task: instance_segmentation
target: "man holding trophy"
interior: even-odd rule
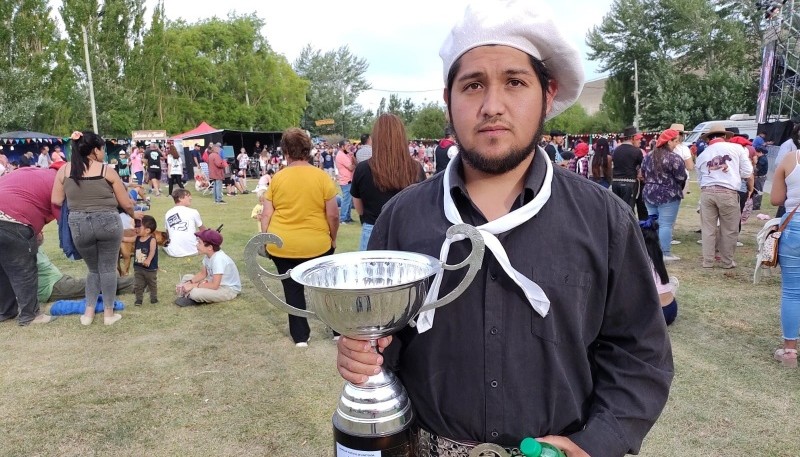
[[[401,192],[385,206],[371,236],[369,250],[393,250],[424,254],[453,265],[472,255],[474,242],[444,237],[449,227],[465,223],[477,228],[486,246],[480,269],[461,294],[445,307],[426,310],[396,334],[377,339],[378,354],[370,343],[347,334],[338,342],[338,369],[343,378],[357,387],[385,368],[400,379],[413,406],[412,442],[416,456],[465,456],[487,445],[505,449],[506,455],[522,455],[517,447],[524,437],[534,437],[560,448],[568,456],[617,456],[638,452],[643,439],[664,408],[673,374],[671,350],[655,286],[641,277],[649,268],[641,233],[628,206],[598,185],[553,165],[538,146],[544,121],[564,111],[579,97],[584,79],[579,52],[564,38],[543,1],[496,0],[473,3],[439,50],[444,63],[444,96],[461,153],[450,162],[445,172]],[[437,273],[425,303],[454,291],[468,274],[463,269]]]

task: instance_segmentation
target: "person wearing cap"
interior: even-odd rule
[[[118,173],[123,182],[127,185],[129,183],[131,170],[130,166],[130,160],[127,155],[127,153],[124,149],[119,152],[118,167]]]
[[[691,151],[687,145],[683,144],[686,134],[684,124],[673,123],[669,128],[671,130],[676,130],[679,134],[680,141],[674,148],[673,152],[679,155],[684,160],[685,168],[687,172],[687,178],[688,176],[688,171],[694,168],[694,163]]]
[[[641,233],[628,206],[603,188],[554,164],[543,150],[536,148],[544,121],[562,112],[578,98],[584,79],[580,55],[560,31],[544,1],[493,0],[472,2],[441,48],[445,86],[443,95],[461,151],[443,172],[404,190],[384,206],[367,248],[420,252],[454,264],[464,260],[472,248],[468,240],[446,242],[446,229],[461,222],[477,226],[487,245],[481,269],[465,292],[448,305],[420,314],[415,324],[377,342],[380,354],[368,342],[342,337],[338,344],[337,370],[348,381],[361,384],[383,364],[397,373],[414,407],[416,419],[413,442],[418,455],[468,455],[476,443],[492,442],[519,456],[518,443],[525,437],[539,438],[565,451],[567,456],[619,456],[636,452],[666,403],[673,372],[671,350],[655,284],[640,278],[650,268]],[[439,291],[430,291],[434,299],[453,291],[465,273],[444,271]]]
[[[673,152],[675,148],[681,141],[681,135],[677,130],[667,129],[659,135],[656,141],[656,148],[643,159],[641,170],[644,179],[643,196],[649,216],[657,216],[659,228],[658,232],[661,249],[664,261],[676,261],[681,259],[671,253],[671,245],[673,227],[676,220],[687,178],[684,162],[680,156]]]
[[[239,272],[235,263],[221,248],[223,238],[219,231],[206,229],[196,233],[198,254],[203,255],[201,271],[193,275],[189,274],[182,276],[182,281],[177,288],[179,296],[174,303],[181,307],[229,301],[237,297],[241,290],[241,282]]]
[[[741,214],[738,192],[743,179],[747,179],[747,195],[751,195],[753,190],[752,179],[753,168],[747,152],[741,145],[725,141],[733,137],[733,133],[725,130],[723,123],[714,123],[701,138],[709,144],[697,161],[696,166],[701,195],[700,200],[700,210],[703,253],[702,268],[711,268],[715,267],[715,256],[718,249],[722,268],[727,269],[736,267],[734,257]]]
[[[544,149],[551,161],[555,163],[558,163],[562,161],[563,146],[565,137],[565,133],[559,130],[552,130],[550,133],[551,140],[549,144]]]
[[[637,130],[634,126],[629,126],[624,129],[620,144],[614,149],[614,153],[612,158],[613,168],[613,173],[612,192],[619,197],[630,206],[632,210],[635,210],[637,196],[639,192],[639,181],[638,179],[643,158],[642,150],[633,144]]]
[[[458,147],[456,143],[455,136],[452,128],[449,125],[445,130],[445,136],[437,145],[434,151],[434,158],[436,173],[439,173],[444,171],[448,164],[458,153]]]

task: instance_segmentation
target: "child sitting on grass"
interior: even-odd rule
[[[144,215],[141,219],[141,225],[137,226],[136,230],[138,235],[135,242],[134,266],[135,278],[134,292],[135,296],[135,302],[134,304],[138,306],[142,304],[144,290],[148,288],[150,295],[150,304],[158,304],[157,288],[158,253],[157,242],[153,235],[157,227],[156,221],[151,215]]]
[[[179,297],[175,300],[175,304],[182,307],[191,306],[207,303],[214,303],[232,300],[241,292],[241,283],[239,273],[235,263],[221,248],[223,240],[222,235],[217,230],[207,229],[196,233],[198,253],[203,256],[202,267],[198,273],[193,275],[189,274],[183,276],[182,281],[176,288]]]
[[[667,271],[659,241],[657,215],[650,215],[647,220],[639,222],[650,261],[652,276],[659,294],[660,301],[667,326],[673,323],[677,316],[678,310],[678,305],[675,297],[678,286],[678,280],[674,277],[670,278]]]

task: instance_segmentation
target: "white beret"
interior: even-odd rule
[[[453,64],[466,52],[476,47],[487,45],[505,45],[522,51],[542,61],[558,84],[557,93],[547,119],[552,118],[564,111],[576,101],[582,90],[585,77],[579,52],[564,36],[557,27],[550,8],[541,0],[476,0],[467,7],[463,19],[454,26],[441,48],[439,54],[443,61],[443,74],[445,86],[447,85],[447,76]]]

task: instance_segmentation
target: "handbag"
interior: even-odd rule
[[[761,248],[759,255],[761,259],[761,265],[769,267],[774,267],[778,265],[778,250],[780,237],[788,224],[800,206],[799,204],[789,215],[778,228],[768,233]]]
[[[59,245],[67,258],[71,260],[81,260],[82,258],[74,243],[69,225],[69,208],[66,199],[62,202],[60,218],[58,222]]]

